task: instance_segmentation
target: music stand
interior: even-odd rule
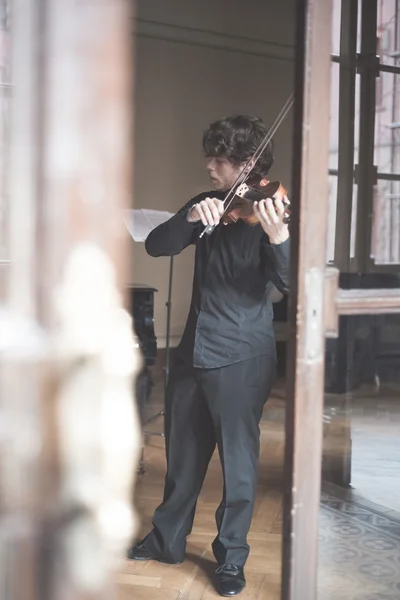
[[[144,242],[151,231],[160,224],[168,220],[175,214],[165,211],[161,211],[146,209],[136,209],[126,211],[125,218],[125,224],[134,241],[139,242]],[[166,324],[166,342],[165,355],[164,378],[164,404],[169,375],[170,357],[170,333],[171,311],[172,282],[173,280],[173,255],[170,258],[168,297],[166,304],[167,309]],[[163,409],[143,422],[143,427],[166,413]],[[148,430],[142,430],[145,435],[165,437],[164,432],[160,432]]]

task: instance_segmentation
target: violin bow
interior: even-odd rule
[[[224,215],[227,212],[235,197],[237,188],[246,181],[255,165],[270,142],[283,121],[291,108],[295,97],[291,94],[268,131],[253,154],[249,159],[238,176],[223,200],[224,204]],[[205,233],[209,235],[213,232],[217,225],[209,225],[204,228],[199,237],[202,238]]]

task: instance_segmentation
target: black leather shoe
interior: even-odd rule
[[[244,574],[243,567],[239,567],[231,564],[223,564],[216,570],[217,578],[218,590],[221,596],[229,597],[239,594],[246,586],[246,582]]]
[[[182,563],[182,561],[174,562],[154,553],[150,550],[146,548],[145,544],[142,542],[140,542],[128,550],[127,558],[131,560],[145,561],[154,560],[162,563],[169,564],[177,565]]]

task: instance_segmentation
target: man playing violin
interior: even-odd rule
[[[186,540],[192,529],[197,501],[213,451],[218,448],[223,474],[223,498],[216,512],[217,535],[212,546],[217,565],[218,592],[224,596],[234,596],[245,588],[244,566],[249,553],[247,537],[252,519],[255,498],[259,455],[259,423],[276,374],[276,352],[273,325],[273,309],[269,294],[273,286],[287,294],[289,277],[289,231],[285,216],[285,198],[265,199],[253,204],[259,223],[251,227],[242,218],[227,226],[220,225],[224,210],[223,199],[267,133],[264,123],[257,117],[237,115],[213,123],[203,135],[203,146],[207,160],[207,169],[215,190],[194,197],[170,219],[153,230],[146,240],[146,250],[153,257],[177,255],[192,243],[196,245],[192,298],[187,322],[168,381],[165,411],[165,425],[167,468],[163,501],[154,514],[152,531],[127,553],[129,558],[137,560],[155,560],[172,564],[181,563],[185,557]],[[267,176],[273,164],[273,150],[271,142],[251,170],[252,181],[259,181]],[[217,226],[210,235],[201,235],[207,225]]]

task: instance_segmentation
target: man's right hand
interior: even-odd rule
[[[224,211],[224,202],[218,198],[209,198],[209,197],[194,205],[188,212],[187,215],[187,220],[192,223],[202,221],[204,226],[213,225],[218,225],[221,217]]]

